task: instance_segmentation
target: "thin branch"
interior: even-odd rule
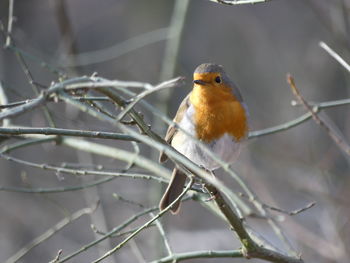
[[[292,91],[297,98],[302,104],[305,108],[312,116],[312,117],[317,124],[321,127],[325,129],[327,133],[339,147],[342,150],[348,155],[350,156],[350,145],[345,141],[329,126],[316,114],[312,108],[308,103],[303,97],[300,92],[297,88],[295,84],[294,80],[291,75],[287,75],[287,80],[292,90]]]
[[[10,38],[10,42],[12,42],[5,46],[8,49],[23,57],[26,57],[33,61],[37,63],[42,67],[47,69],[52,73],[63,79],[67,78],[67,74],[63,72],[63,70],[56,67],[47,63],[39,58],[17,47],[13,43],[13,39],[11,38]],[[0,30],[6,40],[7,38],[12,36],[5,29],[5,28],[1,20],[0,21]],[[9,16],[9,20],[10,18],[13,20],[13,16]],[[12,26],[13,21],[11,21],[11,28]],[[13,0],[8,0],[13,2],[15,1]],[[10,23],[7,24],[10,25]],[[11,7],[10,5],[9,8]]]
[[[9,145],[5,145],[0,149],[0,153],[7,153],[20,148],[26,147],[43,143],[57,141],[57,137],[53,136],[46,136],[42,138],[40,138],[28,139],[23,141],[17,142]]]
[[[170,243],[166,235],[165,231],[161,222],[159,221],[161,220],[156,220],[155,223],[160,234],[162,238],[164,245],[169,256],[173,255],[172,249],[171,248]],[[152,217],[156,216],[152,213],[150,213]]]
[[[92,170],[75,169],[69,168],[59,167],[46,164],[41,164],[27,161],[23,160],[3,154],[4,153],[9,151],[6,145],[3,150],[0,150],[0,157],[1,157],[9,161],[15,162],[19,164],[45,170],[50,170],[55,172],[58,174],[63,173],[81,176],[92,175],[102,176],[117,177],[124,177],[136,179],[154,180],[163,183],[167,183],[169,179],[165,179],[151,175],[137,173],[115,172],[100,171]],[[13,146],[11,150],[14,150]]]
[[[0,191],[10,192],[29,193],[41,193],[39,194],[57,193],[73,191],[81,190],[97,186],[98,185],[111,181],[117,177],[112,176],[110,177],[103,178],[94,182],[78,186],[72,186],[53,188],[26,188],[12,187],[8,187],[0,186]],[[11,160],[11,157],[1,154],[0,155],[1,157],[7,160]]]
[[[76,251],[68,255],[57,262],[58,263],[63,263],[85,251],[99,243],[108,238],[112,236],[116,233],[125,228],[138,219],[143,216],[151,212],[157,211],[159,207],[153,207],[147,209],[132,216],[122,224],[115,227],[110,231],[104,235],[100,238],[93,241],[82,247]]]
[[[30,194],[45,194],[60,193],[64,192],[77,191],[97,186],[98,185],[108,182],[114,179],[115,179],[115,177],[111,177],[109,178],[105,178],[94,182],[89,184],[85,184],[80,186],[71,186],[55,188],[30,188],[10,187],[6,187],[0,186],[0,191],[9,192],[25,193]]]
[[[6,108],[2,108],[1,106],[8,103],[7,93],[6,95],[1,79],[0,82],[0,112],[3,111],[7,111],[7,109]],[[2,121],[0,121],[0,126],[6,127],[10,125],[10,121],[9,119],[5,119]]]
[[[28,81],[28,82],[32,89],[35,95],[37,96],[40,94],[38,86],[34,80],[32,73],[30,71],[24,58],[20,52],[15,52],[16,57]],[[43,111],[46,118],[48,122],[51,127],[55,127],[55,124],[51,114],[49,110],[46,106],[46,105],[43,107]],[[16,46],[14,41],[12,39],[12,46]]]
[[[155,174],[164,178],[169,179],[171,174],[170,171],[156,162],[152,161],[147,158],[140,155],[135,155],[135,153],[105,145],[95,143],[73,138],[62,138],[62,144],[79,150],[88,152],[96,154],[103,156],[109,157],[127,162],[133,161],[136,165],[154,173]]]
[[[11,102],[13,103],[2,104],[0,105],[0,109],[3,109],[15,107],[28,103],[31,100],[24,100],[26,101]]]
[[[47,90],[43,90],[38,97],[30,101],[26,104],[10,109],[8,111],[0,113],[0,120],[7,118],[14,117],[24,113],[37,107],[45,103],[50,95],[63,89],[67,86],[68,86],[75,83],[80,83],[83,81],[87,81],[91,78],[85,77],[76,77],[78,78],[74,78],[67,80],[61,82],[53,85]]]
[[[190,0],[176,0],[174,4],[173,11],[168,32],[168,38],[166,42],[165,50],[162,63],[160,75],[160,81],[164,81],[173,77],[174,77],[176,63],[178,56],[179,49],[181,41],[181,38],[184,27],[189,4]],[[170,95],[170,91],[168,96],[162,97],[165,104],[167,104]]]
[[[315,206],[316,202],[312,202],[303,207],[292,211],[288,211],[275,207],[274,207],[264,204],[264,207],[268,208],[268,209],[282,213],[292,216],[299,214]]]
[[[159,79],[163,81],[168,79],[174,77],[178,56],[180,44],[181,44],[182,34],[185,25],[186,15],[188,11],[190,0],[175,0],[171,19],[168,33],[169,37],[166,42],[164,54]],[[157,99],[155,103],[156,108],[161,112],[167,113],[169,108],[169,100],[173,91],[169,89],[157,94]],[[153,117],[153,127],[157,130],[161,127],[162,123],[160,119]],[[154,151],[153,154],[157,154]]]
[[[165,81],[154,87],[152,89],[148,89],[140,93],[134,98],[132,100],[123,110],[124,111],[120,112],[116,119],[118,120],[116,121],[121,121],[125,116],[137,103],[148,95],[152,94],[153,93],[162,89],[168,88],[172,88],[182,86],[184,85],[184,79],[183,77],[179,77],[174,79],[173,79],[166,81]]]
[[[127,204],[130,204],[136,206],[140,208],[144,208],[146,207],[142,204],[132,200],[125,198],[122,196],[116,193],[113,193],[112,196],[117,200],[123,202]]]
[[[126,141],[138,141],[131,136],[120,133],[97,131],[76,130],[70,129],[55,128],[47,127],[34,128],[30,127],[0,127],[0,134],[15,135],[30,134],[34,134],[55,135],[62,136],[85,137],[91,138],[108,139],[119,140]]]
[[[79,150],[88,152],[99,155],[124,161],[125,162],[130,163],[131,160],[136,165],[154,173],[162,178],[157,179],[158,177],[153,176],[149,175],[143,176],[141,174],[140,178],[149,179],[154,179],[160,182],[164,181],[168,182],[171,172],[167,169],[158,163],[150,160],[136,153],[92,142],[89,142],[81,139],[64,137],[58,142],[62,145],[68,146]],[[4,146],[0,151],[0,153],[8,152],[15,149],[28,146],[35,144],[53,141],[57,138],[53,136],[51,137],[39,138],[35,137],[34,139],[23,142],[9,146]],[[82,171],[80,172],[64,170],[61,168],[56,172],[65,172],[75,174],[81,174],[87,173],[94,174],[98,175],[99,171],[94,172],[92,171]],[[30,162],[24,163],[26,161],[21,161],[26,165],[31,165]],[[38,164],[40,168],[44,169],[42,164]],[[138,178],[138,175],[130,175],[133,177]],[[51,167],[45,164],[44,167],[49,168]]]
[[[113,238],[118,237],[119,237],[131,234],[139,228],[137,227],[136,227],[132,229],[127,231],[115,234],[109,237]],[[104,235],[107,234],[97,229],[95,225],[91,225],[91,229],[96,233],[102,235]],[[157,226],[155,225],[157,224],[152,224],[147,227],[149,228]]]
[[[49,261],[49,263],[54,263],[58,262],[58,261],[60,257],[63,252],[62,248],[61,250],[60,248],[57,253],[57,254],[53,260]]]
[[[12,28],[14,19],[13,14],[14,4],[14,0],[9,0],[9,7],[8,18],[7,31],[7,35],[6,39],[5,48],[6,48],[11,45],[11,40]]]
[[[270,1],[272,0],[210,0],[210,1],[225,5],[237,5],[248,4],[252,4],[265,3]]]
[[[35,56],[16,46],[11,45],[7,48],[11,50],[11,51],[20,53],[23,57],[25,57],[36,63],[41,67],[46,69],[50,72],[54,74],[59,78],[65,79],[67,78],[67,74],[63,71],[63,69],[56,67]],[[1,28],[1,23],[0,25],[0,30]]]
[[[97,263],[108,257],[124,246],[124,245],[138,234],[144,229],[148,227],[150,225],[157,220],[165,213],[177,202],[184,196],[191,187],[195,178],[191,177],[189,182],[186,187],[180,195],[167,207],[163,210],[161,211],[155,216],[150,220],[140,227],[134,232],[121,242],[111,250],[106,253],[101,257],[92,262],[93,263]]]
[[[0,121],[6,118],[9,118],[17,116],[25,112],[33,109],[41,105],[45,102],[46,98],[46,94],[43,92],[42,91],[41,95],[27,103],[23,105],[15,107],[6,111],[2,112],[0,112]]]
[[[220,210],[224,215],[231,228],[235,231],[241,242],[243,246],[241,250],[242,254],[247,258],[257,258],[264,259],[268,261],[282,263],[303,263],[302,259],[295,258],[284,255],[280,253],[263,247],[259,245],[251,238],[249,234],[246,230],[244,226],[243,222],[233,211],[228,204],[221,195],[217,188],[210,184],[205,184],[206,187],[210,193],[214,196],[214,200]]]
[[[153,31],[147,32],[131,38],[115,45],[110,47],[85,53],[77,54],[73,56],[69,56],[68,58],[64,58],[62,62],[58,62],[64,67],[69,67],[84,66],[109,61],[118,58],[118,57],[151,44],[159,42],[165,40],[170,37],[168,33],[168,28],[161,28]],[[71,61],[75,61],[72,64]]]
[[[67,217],[66,217],[56,224],[56,225],[49,229],[41,235],[37,237],[18,251],[12,256],[8,259],[7,259],[5,263],[14,263],[21,259],[22,258],[29,252],[34,248],[48,239],[61,230],[66,226],[80,218],[81,216],[93,213],[96,209],[98,205],[98,201],[94,206],[90,208],[90,207],[79,210]],[[59,258],[60,253],[58,253],[57,258]]]
[[[35,82],[33,77],[21,52],[19,52],[14,49],[11,50],[14,51],[14,52],[19,63],[27,79],[29,84],[37,97],[39,95],[39,91],[37,83]],[[14,0],[9,0],[9,17],[8,28],[7,37],[6,41],[5,48],[16,47],[16,45],[14,41],[11,37],[12,26],[13,20],[13,10]],[[55,124],[52,117],[50,112],[46,106],[44,106],[43,110],[46,118],[51,127],[55,127]]]
[[[197,259],[202,258],[200,259],[215,258],[242,258],[243,256],[242,251],[240,250],[215,251],[210,250],[208,251],[198,251],[179,253],[173,254],[164,258],[152,261],[151,263],[170,263],[184,261],[192,259]]]
[[[320,43],[319,41],[319,46],[322,48],[331,56],[340,64],[349,72],[350,72],[350,65],[338,54],[325,43],[326,42],[321,41]]]
[[[249,133],[249,139],[262,136],[269,135],[280,132],[280,131],[284,131],[299,125],[313,117],[311,112],[308,112],[295,119],[279,125],[264,129],[256,131],[253,131]],[[324,109],[341,106],[350,105],[350,99],[344,99],[342,100],[337,100],[333,101],[325,102],[310,104],[311,107],[312,105],[312,110],[315,114],[319,112],[323,109]]]

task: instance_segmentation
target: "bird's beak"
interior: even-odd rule
[[[197,80],[193,80],[193,83],[200,85],[206,85],[206,82],[202,80],[198,79]]]

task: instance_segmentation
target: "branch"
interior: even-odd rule
[[[237,5],[248,4],[252,4],[265,3],[270,1],[272,0],[210,0],[210,1],[225,5]]]
[[[7,118],[14,117],[24,113],[37,107],[45,103],[50,95],[61,90],[65,88],[71,84],[78,83],[89,80],[89,78],[87,77],[79,77],[75,78],[69,79],[59,83],[53,85],[47,90],[42,91],[38,97],[34,99],[29,101],[28,103],[8,110],[0,113],[0,120]]]
[[[96,186],[100,184],[108,182],[116,178],[114,177],[110,177],[108,178],[104,178],[100,180],[98,180],[92,183],[79,186],[73,186],[54,188],[29,188],[9,187],[4,187],[0,186],[0,191],[11,192],[25,193],[34,194],[45,194],[58,193],[74,191],[81,190]]]
[[[147,32],[136,36],[110,47],[104,49],[87,52],[78,54],[64,58],[62,62],[58,62],[64,67],[70,67],[83,66],[110,61],[135,50],[146,46],[152,44],[165,40],[172,36],[168,34],[169,28],[161,28],[153,31]]]
[[[183,86],[184,84],[184,79],[183,77],[179,77],[174,79],[173,79],[166,81],[165,81],[154,87],[150,89],[148,89],[142,92],[132,99],[132,102],[131,102],[124,108],[122,112],[119,113],[117,117],[117,121],[121,121],[128,112],[141,100],[148,95],[152,94],[153,93],[162,89]]]
[[[286,214],[292,216],[299,214],[315,206],[316,202],[310,202],[310,203],[303,207],[292,211],[288,211],[275,207],[270,206],[266,204],[264,204],[265,207],[271,210]]]
[[[168,182],[171,172],[167,169],[156,162],[149,160],[149,159],[135,153],[101,144],[73,138],[69,138],[63,137],[59,142],[60,144],[84,151],[112,158],[121,160],[128,163],[133,163],[163,178],[161,178],[150,175],[144,175],[130,174],[130,177],[137,178],[152,179],[161,182]],[[116,173],[102,172],[101,171],[77,170],[60,167],[56,167],[45,164],[37,164],[21,160],[11,157],[11,160],[26,165],[42,169],[53,170],[57,172],[63,172],[78,175],[84,175],[88,174],[95,175],[117,176]],[[20,148],[42,143],[55,141],[58,138],[51,136],[53,137],[36,138],[13,144],[14,145],[6,145],[0,149],[0,153],[8,152]],[[129,176],[126,173],[119,176]]]
[[[0,134],[14,135],[29,134],[33,134],[56,135],[63,136],[86,137],[90,138],[109,139],[127,141],[137,141],[132,136],[119,133],[110,132],[96,131],[77,130],[69,129],[56,128],[46,127],[35,128],[29,127],[0,127]]]
[[[77,211],[71,215],[63,219],[51,228],[49,229],[41,235],[37,237],[18,251],[12,256],[8,259],[7,259],[5,263],[14,263],[16,262],[25,256],[29,251],[45,241],[58,232],[64,228],[64,227],[80,218],[81,216],[93,213],[96,209],[98,205],[98,203],[97,203],[92,207],[84,208],[80,210]]]
[[[41,105],[45,102],[46,98],[46,94],[45,93],[41,93],[41,95],[25,104],[24,105],[18,106],[3,112],[0,112],[0,121],[6,118],[9,118],[14,117],[21,114],[25,112],[33,109]]]
[[[312,116],[312,117],[317,124],[326,130],[327,133],[339,147],[342,150],[348,155],[350,156],[350,148],[349,144],[342,139],[335,131],[322,120],[320,118],[314,111],[310,105],[308,103],[303,97],[300,92],[297,88],[295,84],[294,80],[291,75],[287,75],[287,80],[292,90],[292,91],[297,98],[305,108]]]
[[[150,263],[167,263],[178,262],[187,260],[191,259],[204,258],[202,259],[213,258],[242,258],[243,256],[242,251],[240,250],[228,250],[226,251],[197,251],[191,252],[177,253],[163,258],[158,260],[153,261]]]
[[[154,173],[155,174],[167,179],[169,179],[170,175],[170,171],[156,162],[152,161],[147,158],[129,151],[124,150],[104,145],[86,141],[78,139],[68,138],[63,138],[62,143],[64,145],[72,147],[79,150],[88,152],[112,158],[121,160],[128,163],[132,162],[138,166],[143,168]]]
[[[232,210],[229,205],[224,199],[219,191],[214,186],[210,184],[206,184],[205,186],[212,195],[214,196],[214,200],[220,210],[224,215],[230,226],[235,232],[239,238],[243,247],[242,246],[241,253],[247,258],[257,258],[266,260],[271,262],[286,263],[303,263],[302,259],[299,259],[287,256],[275,251],[260,246],[251,238],[249,234],[246,230],[244,226],[243,222]]]
[[[13,21],[14,20],[13,18],[14,0],[9,0],[9,7],[8,18],[7,31],[6,35],[7,34],[6,40],[5,47],[6,48],[11,45],[11,37]]]
[[[320,43],[319,41],[319,46],[322,48],[331,56],[340,64],[348,71],[350,72],[350,66],[344,59],[328,46],[325,42],[321,41]]]
[[[157,207],[152,207],[144,210],[132,216],[127,220],[121,224],[115,227],[110,231],[106,233],[100,238],[91,242],[72,253],[63,258],[59,261],[56,263],[62,263],[67,261],[92,247],[106,239],[118,235],[114,235],[124,229],[130,225],[141,217],[145,215],[153,212],[158,211],[159,208],[156,206]],[[186,201],[190,199],[192,197],[185,197],[182,201]],[[128,231],[126,232],[120,233],[120,235],[123,235],[131,232]],[[137,231],[138,227],[136,229],[132,231],[132,233],[136,231]],[[149,227],[153,224],[151,224],[147,227]]]
[[[163,55],[161,70],[159,74],[159,79],[162,81],[173,77],[174,75],[177,63],[179,50],[183,33],[184,28],[190,0],[175,0],[169,28],[169,33],[170,37],[166,40],[165,46],[164,57]],[[155,105],[158,110],[162,112],[167,113],[170,105],[169,100],[171,98],[172,90],[169,89],[157,94],[157,98],[155,102]],[[153,117],[153,127],[157,130],[162,127],[163,124],[160,119]],[[153,154],[157,154],[154,151]]]
[[[167,183],[168,180],[158,177],[150,175],[137,173],[117,172],[100,171],[92,170],[76,169],[68,168],[36,163],[23,160],[3,154],[6,150],[0,150],[0,156],[9,161],[12,161],[22,165],[26,165],[27,166],[45,170],[50,170],[55,172],[58,174],[62,173],[75,175],[78,176],[94,175],[99,176],[120,177],[124,177],[136,179],[153,180],[163,183]]]
[[[104,235],[100,238],[89,243],[78,250],[68,255],[57,262],[57,263],[61,263],[65,262],[83,252],[94,246],[99,243],[108,238],[112,236],[116,233],[125,228],[138,219],[148,213],[153,212],[158,210],[158,207],[153,207],[151,208],[145,209],[144,211],[140,212],[139,213],[132,216],[130,218],[120,225],[115,227],[110,231]]]
[[[256,131],[253,131],[249,133],[249,139],[262,136],[269,135],[290,129],[312,118],[312,112],[308,112],[295,119],[279,125],[272,127]],[[319,112],[323,109],[341,106],[350,105],[350,99],[341,99],[343,100],[338,100],[325,102],[310,104],[314,113],[318,113]]]
[[[186,187],[180,195],[167,207],[163,210],[161,211],[155,216],[150,220],[148,221],[143,225],[135,231],[124,240],[116,246],[101,257],[92,262],[93,263],[97,263],[108,257],[124,246],[125,244],[133,238],[144,229],[148,227],[154,222],[157,220],[165,213],[177,202],[184,196],[191,187],[195,178],[191,177],[190,181]]]

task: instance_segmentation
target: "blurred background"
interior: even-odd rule
[[[204,0],[178,1],[77,0],[73,1],[53,0],[29,0],[14,2],[14,21],[12,34],[16,47],[26,52],[25,60],[36,83],[48,86],[58,78],[39,62],[44,61],[71,76],[90,75],[95,72],[104,78],[155,83],[177,76],[185,76],[187,85],[182,88],[161,91],[145,99],[172,118],[184,96],[190,91],[192,74],[197,65],[207,62],[222,64],[240,88],[250,112],[251,129],[255,131],[290,121],[306,112],[302,106],[291,107],[291,100],[295,99],[286,81],[286,74],[291,73],[303,95],[309,102],[321,102],[349,98],[349,73],[323,50],[318,43],[324,41],[341,55],[346,61],[350,62],[350,0],[276,0],[254,5],[226,6]],[[350,160],[314,121],[310,120],[300,125],[279,133],[247,141],[240,157],[232,167],[264,203],[290,211],[301,208],[311,202],[317,202],[313,208],[294,216],[274,214],[285,218],[280,225],[293,248],[301,254],[305,262],[348,262],[350,242],[350,190]],[[165,187],[157,182],[123,178],[117,178],[110,183],[80,191],[40,195],[0,191],[0,261],[4,262],[29,242],[49,229],[67,215],[101,200],[99,208],[93,215],[81,217],[29,252],[20,262],[48,262],[56,256],[60,248],[65,256],[99,237],[90,228],[91,223],[104,233],[140,211],[139,207],[113,198],[113,193],[142,204],[147,207],[156,205]],[[240,244],[228,229],[226,224],[196,202],[190,201],[184,204],[179,216],[166,215],[162,220],[173,252],[236,249]],[[39,163],[94,168],[101,164],[105,170],[121,169],[126,165],[116,160],[52,144],[44,144],[13,151],[12,156]],[[0,159],[0,185],[5,186],[30,187],[37,188],[77,185],[91,181],[94,177],[82,178],[31,168]],[[9,102],[36,97],[12,49],[0,49],[0,78]],[[145,231],[105,262],[148,262],[164,256],[164,246],[155,227]],[[58,127],[107,131],[115,131],[113,127],[62,103],[48,106]],[[322,117],[349,142],[350,138],[349,105],[322,111]],[[90,262],[121,241],[124,237],[114,237],[74,258],[69,262]],[[248,219],[249,225],[281,251],[287,250],[264,219]],[[12,119],[12,124],[34,127],[48,126],[42,109]],[[167,125],[139,106],[154,131],[163,136]],[[1,0],[0,5],[0,20],[7,27],[9,1]],[[132,150],[130,143],[116,141],[91,140],[110,146]],[[200,259],[187,262],[245,262],[245,259]],[[242,190],[220,170],[217,175],[238,193]],[[141,153],[157,161],[158,153],[141,144]],[[146,222],[144,218],[136,222],[130,229]],[[2,36],[1,45],[6,41]],[[172,168],[170,161],[166,167]]]

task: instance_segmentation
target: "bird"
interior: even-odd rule
[[[234,162],[237,158],[243,141],[247,138],[249,129],[248,120],[248,112],[247,107],[238,88],[226,73],[223,66],[211,63],[205,63],[200,65],[194,70],[193,77],[193,90],[183,99],[173,120],[178,125],[170,125],[166,133],[164,140],[170,145],[197,165],[211,172],[219,168],[221,166],[214,160],[190,137],[196,138],[207,146],[210,150],[224,161],[230,163]],[[169,184],[160,201],[159,208],[162,211],[167,207],[182,193],[187,177],[185,173],[176,166],[173,170]],[[180,199],[170,208],[171,214],[177,214],[180,209]],[[167,155],[163,152],[160,153],[159,161],[163,162],[168,159]]]

